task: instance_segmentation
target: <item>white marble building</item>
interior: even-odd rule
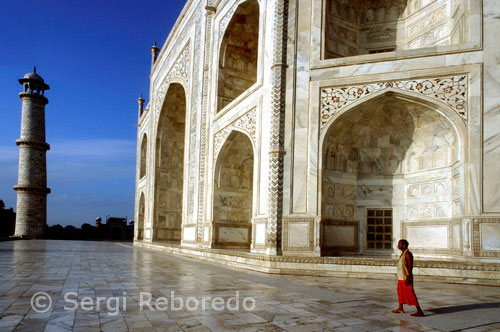
[[[198,253],[248,250],[255,257],[294,257],[362,255],[367,257],[395,255],[397,240],[407,238],[416,256],[448,261],[480,263],[500,261],[500,11],[498,0],[220,0],[188,0],[161,51],[154,46],[149,102],[144,108],[142,97],[139,104],[137,166],[135,244],[157,243]]]

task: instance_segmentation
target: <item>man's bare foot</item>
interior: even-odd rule
[[[402,309],[396,309],[391,311],[393,312],[391,313],[404,313],[404,310]]]
[[[416,313],[411,314],[411,316],[418,317],[423,317],[424,315],[425,314],[421,311],[417,311]]]

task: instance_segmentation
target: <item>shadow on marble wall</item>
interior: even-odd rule
[[[468,19],[467,15],[451,16],[451,8],[455,8],[464,0],[338,0],[328,0],[325,7],[325,20],[324,37],[325,41],[324,58],[327,59],[360,55],[415,49],[464,43],[468,41],[468,35],[467,31]]]
[[[451,182],[460,169],[458,136],[450,122],[432,108],[394,94],[385,94],[351,109],[335,121],[328,130],[323,143],[322,212],[322,251],[336,253],[348,251],[357,252],[368,250],[394,250],[394,237],[400,237],[400,226],[403,221],[420,220],[451,219],[453,198]]]

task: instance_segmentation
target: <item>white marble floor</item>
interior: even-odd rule
[[[500,331],[500,287],[495,287],[423,282],[416,283],[415,288],[427,317],[416,318],[409,315],[415,308],[409,308],[406,314],[392,314],[390,310],[397,306],[396,281],[273,275],[229,268],[133,247],[130,243],[31,240],[0,242],[0,331],[244,331],[452,331],[456,330],[479,331]],[[51,298],[33,298],[38,293]]]

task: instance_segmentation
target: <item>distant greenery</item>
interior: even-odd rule
[[[46,231],[46,238],[51,239],[99,239],[103,238],[103,234],[101,234],[96,227],[89,224],[85,223],[80,228],[70,225],[64,227],[58,224],[51,226],[47,226]]]
[[[13,209],[13,208],[6,209],[5,204],[3,200],[0,200],[0,238],[6,238],[13,235],[14,234],[15,224],[15,219],[16,215]]]
[[[94,226],[85,222],[80,228],[70,225],[64,227],[58,224],[51,226],[47,226],[45,236],[48,239],[82,240],[132,240],[133,236],[133,224],[101,224]]]

